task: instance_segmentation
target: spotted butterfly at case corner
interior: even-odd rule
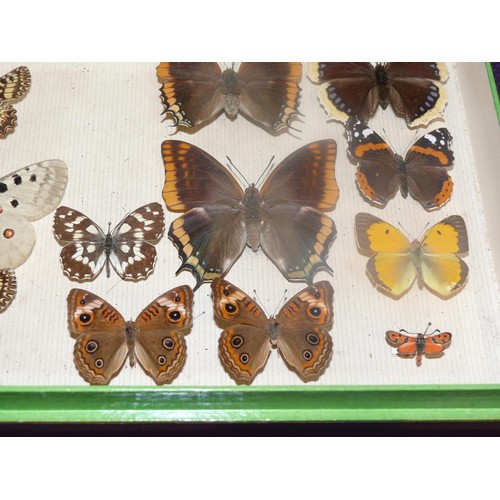
[[[452,334],[448,332],[441,332],[437,329],[431,334],[427,334],[427,329],[425,333],[410,334],[403,329],[398,332],[394,331],[386,331],[386,342],[392,347],[397,349],[397,355],[402,358],[416,358],[416,366],[420,368],[423,356],[430,359],[443,357],[444,351],[450,346],[452,338]]]
[[[212,281],[213,302],[215,318],[225,327],[219,339],[219,357],[226,372],[239,384],[251,384],[255,378],[264,368],[272,349],[276,348],[289,368],[293,370],[305,382],[316,381],[327,369],[332,358],[333,344],[329,331],[333,323],[333,288],[329,282],[323,281],[310,285],[291,298],[281,309],[277,315],[269,318],[253,299],[244,292],[224,279],[218,278]]]
[[[36,235],[32,222],[41,219],[53,210],[61,201],[67,184],[68,172],[67,166],[63,161],[54,159],[36,163],[20,169],[0,178],[0,269],[15,269],[24,263],[31,254],[35,245]]]
[[[367,62],[348,63],[322,62],[320,63],[311,63],[309,67],[309,77],[311,81],[321,84],[319,91],[319,100],[330,118],[345,123],[351,115],[365,122],[375,113],[379,105],[385,110],[390,103],[397,115],[404,117],[410,127],[425,126],[435,119],[441,117],[447,101],[447,94],[442,84],[449,78],[445,63],[421,63],[405,62],[379,63],[374,66]]]
[[[161,88],[161,96],[166,112],[172,115],[175,124],[187,128],[195,128],[206,124],[224,111],[232,120],[240,113],[269,131],[274,132],[284,128],[291,128],[291,122],[294,116],[299,114],[298,109],[301,89],[299,85],[302,73],[302,65],[298,63],[265,62],[261,63],[242,62],[236,72],[233,67],[222,70],[217,62],[164,62],[157,65],[157,77],[164,82]]]
[[[357,162],[356,180],[361,193],[370,201],[384,207],[399,189],[405,199],[409,193],[427,210],[439,209],[450,200],[453,189],[453,182],[447,171],[453,164],[454,158],[451,148],[452,138],[447,128],[441,128],[428,132],[417,140],[409,149],[404,158],[394,153],[387,143],[372,129],[356,118],[350,118],[346,125],[349,155]]]
[[[449,216],[426,230],[421,240],[410,241],[400,230],[388,223],[368,213],[357,213],[355,220],[355,229],[358,248],[370,256],[365,269],[376,287],[394,298],[398,298],[407,292],[416,279],[420,287],[424,286],[442,298],[448,298],[460,291],[466,283],[469,272],[468,265],[460,258],[468,253],[468,240],[466,226],[463,218],[458,215]]]
[[[13,270],[7,269],[0,269],[0,313],[4,311],[12,302],[16,294],[17,288],[17,283],[15,273]]]
[[[91,280],[98,276],[105,266],[108,279],[110,275],[110,268],[113,267],[119,276],[125,280],[135,280],[146,279],[153,271],[156,258],[156,250],[154,246],[164,234],[164,215],[162,207],[159,203],[154,202],[140,207],[128,215],[112,230],[105,234],[101,228],[87,216],[76,210],[66,207],[59,207],[55,213],[53,231],[56,238],[64,246],[61,251],[60,258],[64,274],[71,279],[80,281]]]
[[[90,292],[80,289],[72,289],[67,297],[68,313],[68,327],[72,336],[77,338],[74,349],[74,362],[79,373],[86,382],[95,385],[106,385],[119,373],[128,357],[130,366],[134,366],[137,360],[146,373],[159,385],[171,383],[183,368],[186,359],[187,349],[184,337],[189,331],[192,325],[193,292],[189,286],[179,286],[159,296],[145,308],[134,321],[125,321],[122,315],[105,300]]]
[[[15,108],[8,102],[21,98],[28,90],[31,83],[31,76],[29,70],[26,66],[20,66],[0,77],[0,138],[11,132],[15,128],[17,120],[17,116]]]
[[[323,213],[333,209],[340,193],[335,178],[336,143],[332,140],[322,140],[307,145],[292,153],[271,171],[260,189],[253,184],[243,190],[232,174],[219,162],[203,150],[182,141],[167,140],[161,145],[165,169],[164,199],[169,211],[186,213],[173,221],[169,230],[169,236],[179,252],[182,263],[177,273],[187,268],[197,279],[195,290],[204,282],[225,275],[241,254],[247,244],[254,252],[260,247],[288,280],[311,282],[316,272],[322,269],[331,271],[326,261],[330,246],[336,234],[334,222]]]

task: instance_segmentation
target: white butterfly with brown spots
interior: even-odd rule
[[[53,227],[54,235],[60,243],[65,245],[61,251],[60,258],[64,274],[73,280],[82,281],[93,280],[106,266],[106,275],[110,278],[110,271],[111,265],[122,279],[134,281],[147,278],[153,271],[156,258],[156,250],[153,244],[159,241],[164,232],[164,213],[160,204],[155,202],[140,207],[128,215],[111,231],[105,234],[100,227],[85,215],[78,211],[67,207],[59,207],[55,214]]]
[[[60,202],[64,193],[68,177],[67,166],[63,161],[54,159],[39,162],[15,171],[5,176],[0,178],[0,269],[15,269],[24,263],[30,255],[34,247],[36,238],[34,228],[31,222],[40,219],[52,211]]]

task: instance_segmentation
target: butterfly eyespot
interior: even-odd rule
[[[104,366],[104,362],[102,358],[99,358],[95,360],[94,364],[96,368],[102,368]]]
[[[175,343],[173,339],[170,337],[165,337],[167,338],[163,339],[162,344],[167,350],[171,350],[175,347]]]
[[[174,300],[176,302],[180,302],[181,300],[180,296],[176,296]]]
[[[307,342],[312,345],[317,345],[319,342],[319,337],[314,333],[308,333],[306,337]]]
[[[247,364],[250,358],[248,354],[244,353],[240,355],[240,358],[239,358],[242,364]]]
[[[15,233],[13,229],[6,229],[3,233],[4,238],[9,239],[13,237]]]
[[[168,313],[169,318],[173,321],[176,322],[180,320],[182,316],[180,312],[178,311],[172,311]]]
[[[95,341],[91,340],[86,344],[85,349],[89,354],[93,353],[97,351],[99,347],[99,344]]]
[[[233,314],[237,311],[237,307],[234,304],[230,303],[228,303],[225,305],[225,309],[229,314]]]
[[[87,303],[86,299],[82,298],[79,303],[81,304],[79,305],[85,305]]]
[[[321,297],[321,293],[318,291],[316,291],[314,295],[314,296],[316,299],[320,299]]]
[[[304,350],[302,354],[304,359],[307,361],[311,360],[313,356],[312,352],[309,350]]]
[[[225,296],[229,296],[230,294],[229,290],[227,288],[225,289],[224,289],[223,293]]]
[[[162,366],[166,364],[167,360],[166,356],[160,355],[157,359],[158,364]]]
[[[244,341],[244,339],[240,336],[236,336],[231,339],[231,345],[236,348],[240,347],[243,345]]]
[[[309,309],[309,313],[314,317],[319,317],[321,314],[321,310],[320,308],[315,306]]]
[[[79,316],[79,318],[80,322],[84,324],[85,324],[91,321],[92,317],[91,315],[87,313],[84,313]]]

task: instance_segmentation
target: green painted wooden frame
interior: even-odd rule
[[[491,63],[486,63],[486,67],[489,80],[491,88],[495,106],[499,122],[500,124],[500,104],[499,89],[497,89],[496,83],[494,77],[492,68]]]
[[[500,420],[500,385],[366,386],[305,386],[227,387],[110,387],[83,386],[49,387],[8,386],[0,388],[0,422],[288,422],[421,421],[485,421]],[[493,77],[491,64],[486,64],[496,108],[500,120],[500,101]]]
[[[500,420],[500,385],[448,385],[442,386],[338,386],[208,387],[35,387],[5,387],[0,390],[0,422],[289,422],[404,421],[443,421]]]

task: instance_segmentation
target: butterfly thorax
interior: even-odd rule
[[[124,331],[126,338],[128,351],[128,355],[130,366],[133,367],[135,363],[135,340],[138,330],[134,322],[132,321],[127,321],[124,327]]]
[[[260,237],[263,223],[262,202],[258,189],[252,183],[245,191],[243,202],[244,220],[247,233],[247,245],[251,247],[253,251],[256,251],[260,245]]]
[[[231,68],[224,70],[222,77],[221,91],[224,95],[225,100],[224,103],[225,112],[230,118],[234,118],[238,114],[241,88],[237,73]]]
[[[395,154],[395,156],[398,166],[398,172],[399,182],[401,194],[405,199],[408,194],[407,171],[407,165],[403,157],[399,155]]]
[[[267,325],[266,326],[266,332],[269,339],[273,347],[276,347],[279,335],[280,335],[281,327],[280,325],[274,317],[271,317],[268,321]]]
[[[421,242],[415,239],[411,244],[410,249],[411,254],[413,262],[417,271],[417,278],[419,286],[423,286],[423,281],[422,266],[424,255]]]
[[[386,109],[389,103],[389,79],[385,64],[378,63],[375,67],[374,73],[377,86],[379,93],[379,101],[382,108]]]
[[[114,242],[110,231],[109,230],[105,237],[103,245],[104,247],[104,252],[106,259],[106,274],[108,278],[109,278],[111,274],[110,269],[110,257],[113,250]]]

